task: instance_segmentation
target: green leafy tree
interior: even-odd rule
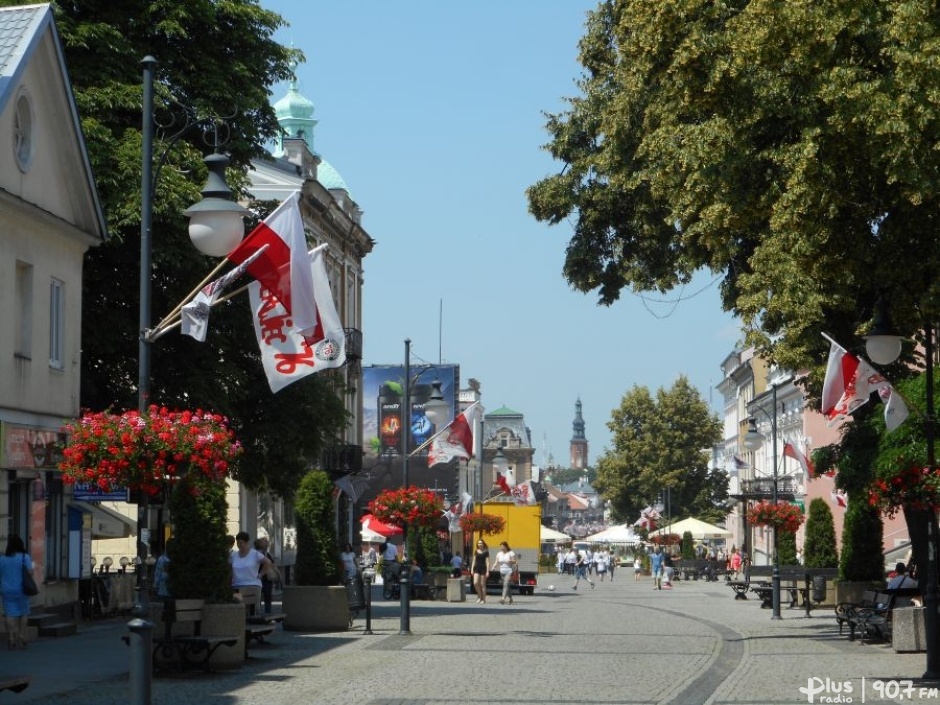
[[[690,385],[686,377],[680,376],[670,389],[659,388],[655,400],[646,387],[635,386],[626,393],[607,425],[612,433],[612,447],[598,459],[595,487],[611,504],[615,516],[625,521],[632,521],[667,488],[673,516],[696,516],[708,521],[719,520],[724,514],[723,503],[727,496],[727,480],[723,473],[709,467],[709,449],[721,439],[721,426],[697,390]]]
[[[202,129],[191,129],[169,148],[184,113],[178,104],[193,107],[193,117],[230,116],[220,135],[229,138],[223,149],[232,158],[227,180],[236,192],[245,186],[250,159],[264,155],[264,147],[280,130],[271,103],[271,87],[290,77],[290,60],[301,53],[278,44],[272,36],[285,21],[253,0],[146,0],[130,0],[117,6],[92,0],[52,3],[91,163],[108,224],[110,239],[86,255],[83,285],[81,405],[85,408],[123,410],[137,407],[138,305],[142,158],[141,59],[150,54],[159,61],[155,84],[155,111],[160,125],[176,124],[156,131],[155,162],[166,156],[154,190],[152,304],[154,323],[171,311],[216,265],[190,245],[183,210],[198,201],[207,174],[201,159],[213,149]],[[246,449],[236,478],[251,488],[266,488],[288,496],[325,442],[346,426],[345,409],[333,393],[337,382],[316,374],[273,396],[265,384],[247,305],[241,300],[213,309],[210,334],[204,344],[173,332],[152,345],[152,402],[173,408],[205,408],[227,415]],[[253,222],[270,210],[270,204],[258,204]],[[0,0],[0,6],[23,4],[18,0]]]
[[[302,478],[295,497],[295,509],[297,533],[297,550],[295,572],[297,585],[326,586],[339,584],[341,575],[339,549],[335,533],[335,513],[332,498],[333,484],[326,472],[316,470],[308,473]]]
[[[815,498],[810,503],[805,529],[803,553],[803,563],[808,568],[834,568],[838,566],[838,554],[833,517],[829,505],[821,498]]]
[[[940,151],[933,148],[940,125],[940,67],[933,60],[940,19],[928,0],[790,3],[704,3],[697,0],[651,3],[640,0],[604,0],[590,15],[579,48],[583,74],[566,111],[547,116],[548,150],[563,168],[527,189],[530,212],[540,221],[574,223],[563,272],[578,291],[597,291],[600,303],[611,305],[623,292],[667,292],[688,282],[703,267],[721,277],[723,304],[742,319],[749,340],[785,369],[817,368],[810,387],[818,390],[827,344],[819,335],[823,330],[849,345],[869,322],[879,294],[887,294],[894,323],[908,336],[936,317],[940,281],[933,274],[940,250],[935,224],[940,216]]]

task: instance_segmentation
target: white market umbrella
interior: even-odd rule
[[[698,540],[721,539],[731,538],[731,532],[722,528],[694,518],[688,518],[677,522],[663,525],[659,530],[650,533],[651,536],[658,536],[670,534],[674,534],[681,537],[686,532],[690,532],[693,539]]]

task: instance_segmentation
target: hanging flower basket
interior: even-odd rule
[[[804,517],[802,512],[798,506],[787,502],[780,502],[776,504],[766,501],[762,501],[750,507],[747,512],[747,519],[748,523],[761,526],[772,526],[777,529],[790,533],[795,533],[803,523]]]
[[[869,505],[893,517],[904,504],[916,509],[936,511],[940,510],[940,469],[910,465],[896,474],[876,478],[869,487]]]
[[[436,526],[443,513],[443,502],[438,493],[425,489],[421,489],[415,486],[410,487],[383,491],[368,504],[368,511],[380,521],[397,526],[404,529],[411,525],[426,526]]]
[[[505,525],[505,519],[499,516],[482,513],[463,514],[459,520],[460,527],[463,532],[468,534],[477,533],[481,533],[487,535],[493,535],[501,532]]]
[[[107,412],[85,413],[82,417],[66,426],[67,440],[59,467],[66,483],[90,483],[106,492],[127,488],[155,495],[163,489],[167,482],[186,474],[193,480],[203,478],[213,481],[220,481],[229,475],[242,449],[224,417],[200,410],[190,411],[171,411],[163,407],[151,406],[145,415],[135,410],[117,414]]]
[[[677,534],[663,534],[661,535],[655,535],[648,538],[653,544],[661,546],[669,546],[681,544],[681,537]]]

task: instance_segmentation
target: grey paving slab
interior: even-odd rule
[[[266,644],[251,649],[251,658],[238,670],[153,679],[152,703],[172,705],[195,703],[212,705],[328,703],[366,705],[416,704],[420,705],[588,703],[607,705],[767,705],[832,702],[875,703],[940,702],[940,693],[921,692],[924,654],[896,654],[888,644],[863,645],[840,636],[830,608],[806,618],[802,610],[783,609],[783,619],[775,621],[756,601],[734,601],[732,591],[721,583],[685,582],[671,590],[653,591],[649,581],[600,582],[595,590],[570,590],[570,579],[544,575],[543,585],[555,584],[555,592],[539,589],[533,597],[517,597],[513,606],[502,606],[493,595],[487,604],[413,601],[410,635],[400,635],[399,606],[375,596],[371,636],[363,633],[364,620],[359,618],[349,633],[301,634],[277,631]],[[0,675],[28,673],[34,682],[23,694],[0,693],[0,702],[40,702],[58,705],[130,703],[129,650],[120,641],[124,622],[83,626],[78,636],[40,640],[23,652],[0,652]]]

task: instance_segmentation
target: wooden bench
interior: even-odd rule
[[[205,636],[201,635],[204,601],[193,599],[165,600],[163,613],[164,631],[160,636],[154,635],[154,666],[157,667],[157,654],[171,660],[175,655],[179,669],[184,670],[192,665],[198,665],[206,670],[210,670],[209,662],[213,653],[221,646],[235,646],[238,642],[237,638],[225,636]],[[177,625],[191,625],[192,633],[178,633]]]
[[[13,691],[15,694],[21,692],[28,687],[31,681],[29,677],[8,677],[0,679],[0,691],[9,690]]]

